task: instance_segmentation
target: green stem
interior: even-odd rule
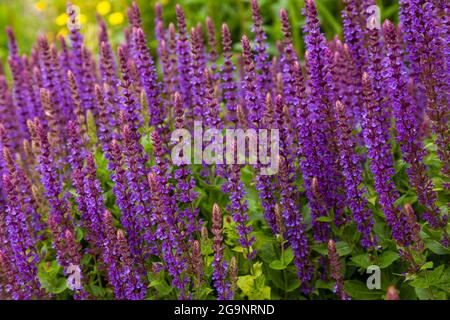
[[[283,275],[284,289],[285,298],[286,300],[288,295],[287,288],[287,279],[286,270],[284,267],[283,271]],[[281,244],[281,259],[284,265],[284,241],[282,241]]]

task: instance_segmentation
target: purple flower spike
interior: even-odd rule
[[[375,189],[379,196],[379,201],[385,214],[387,223],[392,229],[394,239],[399,243],[405,246],[411,245],[411,233],[405,222],[406,216],[399,214],[399,209],[394,205],[399,196],[392,179],[394,173],[393,160],[389,140],[389,131],[383,130],[385,118],[384,112],[386,112],[378,102],[372,84],[372,80],[368,74],[364,72],[363,77],[363,89],[365,105],[365,111],[363,115],[363,133],[366,145],[368,149],[368,157],[370,160],[370,166],[374,176],[375,182]]]
[[[191,62],[191,50],[188,38],[186,26],[185,16],[183,10],[178,4],[176,7],[176,12],[178,27],[178,37],[177,42],[176,53],[178,57],[178,68],[180,93],[182,98],[183,104],[184,109],[188,111],[191,106],[193,101],[192,101],[190,76]],[[187,114],[190,116],[192,111]]]
[[[252,30],[255,35],[255,44],[254,48],[255,52],[255,64],[257,72],[258,92],[260,93],[258,102],[263,105],[266,93],[271,91],[271,81],[272,77],[270,67],[270,63],[269,56],[267,52],[267,46],[266,41],[267,37],[263,29],[263,20],[257,0],[251,0],[252,14],[253,22],[253,26]]]
[[[414,104],[408,90],[408,78],[402,58],[401,41],[399,35],[392,22],[386,20],[383,25],[383,29],[387,47],[387,55],[386,62],[388,71],[386,79],[392,102],[393,115],[396,121],[397,139],[399,143],[405,160],[410,166],[407,170],[411,183],[415,187],[420,203],[427,207],[427,211],[424,214],[424,219],[434,228],[445,225],[440,218],[440,213],[435,203],[437,197],[433,189],[432,183],[427,176],[427,167],[423,164],[423,159],[425,155],[425,150],[421,140],[420,125],[418,121],[417,116],[420,112],[419,108]]]
[[[156,165],[153,173],[149,174],[148,179],[152,194],[152,198],[154,205],[152,220],[157,226],[155,236],[162,241],[162,250],[161,248],[162,257],[172,278],[172,284],[179,290],[179,294],[182,299],[186,296],[186,287],[188,279],[184,273],[187,267],[185,258],[183,254],[182,246],[184,233],[182,221],[180,220],[181,216],[176,214],[176,206],[175,199],[171,194],[174,188],[168,182],[168,166],[166,162],[163,158],[164,154],[160,138],[155,131],[152,136],[155,154],[155,159]]]
[[[23,194],[22,191],[29,191],[24,184],[24,172],[16,165],[8,148],[3,148],[3,154],[7,168],[3,177],[2,186],[6,194],[6,205],[5,214],[3,218],[6,229],[6,235],[8,236],[11,249],[14,254],[12,258],[18,271],[15,277],[21,287],[21,291],[16,298],[25,299],[37,298],[42,297],[41,287],[37,275],[37,265],[39,262],[38,252],[36,250],[36,243],[37,239],[31,229],[32,218],[35,213],[35,208],[30,207],[30,198],[28,194]]]
[[[161,126],[165,116],[161,109],[161,101],[160,94],[161,86],[158,80],[154,63],[146,43],[145,35],[142,29],[135,29],[133,30],[136,45],[137,59],[137,69],[140,75],[141,84],[146,94],[150,118],[150,124],[158,128]]]
[[[8,142],[13,150],[16,150],[18,147],[18,141],[20,137],[19,133],[20,131],[18,120],[14,103],[13,103],[11,94],[9,90],[7,81],[4,75],[0,75],[0,121],[3,125],[5,129]]]
[[[191,32],[191,64],[192,62],[191,71],[191,75],[190,79],[192,92],[193,114],[195,120],[202,120],[206,111],[205,92],[206,81],[204,75],[205,66],[204,59],[203,45],[196,29],[192,27]]]
[[[141,107],[139,101],[137,101],[133,91],[133,82],[130,65],[130,60],[128,60],[125,49],[122,45],[118,49],[118,53],[120,62],[120,66],[122,74],[122,80],[120,85],[122,89],[122,93],[120,107],[126,122],[130,127],[135,134],[139,134],[137,132],[142,123],[142,119],[140,115],[140,109]]]
[[[156,38],[158,41],[158,51],[160,56],[161,56],[161,52],[160,47],[162,41],[167,41],[167,36],[166,31],[168,31],[164,28],[164,24],[163,13],[161,3],[157,2],[155,5],[155,21],[154,19],[155,31]]]
[[[83,37],[77,27],[78,21],[77,13],[69,2],[67,8],[67,13],[71,27],[69,36],[72,44],[72,55],[73,59],[70,60],[71,69],[76,80],[77,86],[80,91],[80,95],[84,112],[91,110],[95,115],[95,110],[93,107],[94,96],[93,89],[94,76],[92,74],[93,70],[90,59],[91,58],[85,46]]]
[[[336,243],[332,240],[328,240],[328,255],[329,261],[331,268],[331,275],[335,282],[334,290],[341,300],[348,300],[351,298],[344,292],[344,278],[342,274],[342,268],[341,263],[339,259],[339,255],[336,249]]]
[[[166,96],[167,96],[165,100],[166,107],[170,106],[170,96],[178,90],[177,68],[176,45],[176,35],[175,26],[171,23],[168,29],[168,35],[167,40],[163,40],[159,43],[160,53],[160,58],[163,76],[164,82],[164,88]]]
[[[125,235],[122,230],[116,230],[113,224],[113,218],[110,212],[105,211],[102,216],[102,224],[105,236],[103,243],[103,247],[102,254],[104,262],[108,268],[108,279],[114,289],[115,298],[119,300],[141,300],[145,298],[146,290],[145,284],[141,282],[141,280],[133,264],[133,259]]]
[[[237,120],[236,116],[237,96],[237,85],[234,79],[234,73],[235,67],[231,59],[233,54],[232,51],[232,44],[231,35],[228,26],[224,23],[222,26],[222,50],[223,54],[224,62],[221,68],[222,80],[221,87],[223,98],[222,98],[226,106],[227,112],[227,120],[233,123]]]
[[[97,134],[102,146],[102,150],[104,151],[105,158],[109,160],[110,158],[110,146],[113,138],[113,134],[112,130],[114,126],[111,129],[110,123],[110,119],[115,116],[112,114],[114,113],[113,109],[110,103],[104,95],[103,91],[97,84],[95,87],[95,91],[97,107],[99,115],[98,120],[98,129]],[[109,86],[106,83],[105,86],[107,92],[109,90]]]
[[[100,249],[104,237],[102,223],[102,216],[105,210],[105,206],[103,196],[103,191],[96,177],[96,167],[93,156],[90,152],[87,156],[87,160],[84,179],[84,186],[85,200],[87,212],[85,219],[88,228],[88,238],[92,243],[94,247]]]
[[[213,269],[213,273],[212,277],[214,282],[214,286],[217,292],[217,300],[227,300],[231,298],[229,295],[230,293],[230,284],[226,280],[227,264],[224,258],[224,252],[225,248],[223,242],[223,231],[222,227],[223,221],[223,217],[222,212],[220,208],[216,203],[213,207],[212,218],[212,223],[213,243],[214,259],[212,263]]]
[[[214,23],[210,17],[206,17],[206,21],[208,40],[209,50],[208,55],[208,59],[211,65],[210,66],[212,74],[212,78],[215,84],[218,80],[217,67],[218,54],[217,49],[216,35]]]
[[[316,219],[334,207],[336,225],[342,223],[343,200],[339,191],[343,184],[343,180],[336,162],[337,152],[335,145],[336,138],[334,132],[337,124],[334,113],[333,91],[330,67],[330,50],[326,47],[325,37],[321,33],[317,10],[313,0],[307,0],[305,4],[305,14],[307,19],[305,40],[307,49],[307,59],[310,92],[308,101],[309,115],[311,123],[312,139],[314,138],[313,155],[305,155],[310,158],[309,163],[311,174],[306,180],[308,185],[315,176],[319,182],[316,196],[311,204],[313,220],[313,225],[316,240],[326,242],[329,237],[329,225],[322,223],[317,223]]]
[[[54,240],[58,261],[65,269],[66,275],[71,274],[70,268],[80,268],[81,255],[80,252],[80,246],[75,240],[73,223],[66,199],[60,197],[62,191],[62,187],[58,173],[55,167],[51,148],[47,137],[47,133],[37,117],[34,121],[28,120],[28,127],[33,141],[38,147],[38,171],[40,175],[41,182],[45,189],[45,194],[50,206],[48,221]],[[74,289],[76,298],[85,298],[86,294],[82,287]],[[82,276],[80,270],[80,278]]]
[[[254,127],[258,127],[260,122],[263,115],[264,105],[259,105],[258,94],[258,84],[256,76],[255,68],[255,64],[252,57],[251,49],[250,44],[248,38],[244,35],[242,38],[242,43],[243,51],[242,55],[244,60],[244,76],[242,86],[242,90],[244,95],[245,107],[249,113],[249,119],[252,123],[250,124]]]
[[[236,142],[234,142],[233,153],[234,161],[230,166],[228,180],[223,187],[225,190],[229,191],[231,202],[229,209],[236,225],[236,229],[239,236],[239,242],[245,250],[245,254],[246,258],[251,260],[256,256],[256,252],[252,246],[255,241],[255,237],[251,235],[253,228],[249,222],[248,209],[248,204],[245,198],[246,193],[244,187],[244,185],[241,181],[241,166],[237,164],[237,157],[236,153],[238,152]]]
[[[448,45],[448,40],[443,41],[440,35],[439,17],[436,16],[437,9],[434,1],[420,0],[414,0],[410,1],[400,0],[400,21],[401,21],[413,76],[415,81],[420,84],[419,89],[426,95],[425,110],[427,115],[431,121],[432,129],[436,136],[436,143],[438,147],[438,154],[443,164],[442,172],[448,177],[450,174],[450,154],[449,149],[450,141],[449,128],[448,124],[450,117],[450,77],[447,64],[449,53]]]
[[[339,125],[337,134],[339,138],[338,143],[340,156],[339,161],[342,168],[345,179],[345,187],[347,204],[353,214],[353,219],[357,225],[357,229],[361,234],[361,245],[365,248],[370,248],[377,244],[372,232],[374,223],[372,214],[367,208],[367,201],[364,197],[365,190],[359,187],[362,182],[362,170],[359,164],[359,158],[355,151],[355,138],[352,134],[352,129],[349,125],[349,120],[346,114],[344,105],[340,101],[336,101],[336,108]]]
[[[135,216],[133,210],[133,205],[130,193],[127,187],[127,177],[124,165],[123,152],[121,147],[117,141],[113,140],[110,146],[110,157],[109,168],[112,172],[111,178],[114,183],[113,192],[116,198],[116,203],[121,211],[121,223],[126,230],[131,251],[134,257],[141,257],[142,255],[140,235],[139,232],[140,230],[138,217]]]

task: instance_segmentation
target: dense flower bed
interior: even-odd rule
[[[158,43],[157,52],[150,52],[142,26],[141,13],[135,3],[129,8],[125,42],[115,47],[109,40],[105,23],[98,17],[98,60],[86,47],[78,27],[75,7],[68,4],[70,39],[60,37],[56,45],[41,35],[29,55],[21,55],[12,30],[8,28],[10,82],[2,67],[0,75],[0,298],[5,299],[334,299],[447,299],[450,295],[450,244],[448,214],[450,174],[449,92],[450,76],[450,8],[449,1],[400,0],[400,26],[386,20],[380,24],[373,10],[374,0],[346,0],[342,16],[344,37],[327,40],[322,33],[314,0],[305,0],[304,58],[295,51],[287,11],[279,10],[284,38],[279,41],[277,54],[270,57],[258,2],[252,0],[253,35],[242,36],[241,51],[234,51],[230,32],[225,22],[217,35],[215,22],[210,19],[188,29],[182,7],[176,6],[177,24],[164,22],[160,5],[156,6],[155,32]],[[231,162],[190,164],[173,161],[174,129],[191,131],[199,120],[203,129],[278,130],[278,170],[272,175],[259,174],[264,163],[243,164]]]

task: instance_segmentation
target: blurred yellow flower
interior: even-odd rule
[[[61,36],[66,37],[68,34],[68,29],[64,27],[65,28],[61,28],[57,34],[57,37]]]
[[[39,11],[43,11],[46,7],[46,3],[43,1],[39,1],[35,3],[35,8]]]
[[[67,24],[68,19],[68,15],[65,13],[64,13],[60,14],[60,15],[56,17],[55,21],[58,26],[63,26]]]
[[[111,5],[109,1],[103,1],[99,2],[96,8],[97,12],[101,15],[105,15],[109,13],[111,10]]]
[[[169,0],[161,0],[160,3],[164,6],[165,6],[171,1]]]
[[[79,18],[79,22],[82,24],[86,24],[87,20],[87,16],[83,14],[80,14]]]
[[[113,12],[109,17],[109,21],[111,25],[118,25],[122,23],[123,23],[124,19],[124,15],[120,12]]]

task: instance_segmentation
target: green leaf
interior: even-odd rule
[[[447,300],[447,296],[445,292],[441,291],[431,290],[423,288],[415,288],[416,293],[419,299],[422,300]]]
[[[429,284],[425,277],[421,276],[419,276],[410,282],[409,284],[415,288],[422,288],[424,289],[429,288]]]
[[[104,297],[106,293],[106,290],[103,288],[99,286],[91,284],[90,287],[93,294],[97,297]]]
[[[271,289],[270,287],[265,285],[265,277],[262,272],[262,262],[256,262],[253,266],[253,274],[251,275],[239,276],[237,282],[237,286],[241,289],[243,294],[251,300],[253,299],[257,300],[266,299],[270,299]]]
[[[251,292],[254,286],[254,282],[255,278],[253,275],[247,275],[243,276],[239,276],[237,282],[237,286],[241,289],[244,294],[248,296]]]
[[[432,263],[434,262],[431,261],[427,262],[421,266],[420,270],[423,271],[423,270],[432,269],[434,264]]]
[[[365,254],[362,254],[352,257],[352,261],[356,266],[367,269],[367,267],[371,265],[372,263],[370,260],[369,255]]]
[[[52,263],[43,262],[38,265],[38,277],[40,282],[42,286],[46,291],[50,293],[57,294],[61,293],[67,289],[67,279],[59,274],[61,270],[62,272],[62,267],[55,261],[50,262]]]
[[[269,263],[276,259],[277,259],[277,255],[274,249],[274,247],[272,243],[265,243],[259,248],[257,248],[258,255],[264,262]]]
[[[326,244],[314,244],[312,247],[312,249],[322,255],[326,256],[328,255],[328,251],[327,246]]]
[[[65,278],[60,278],[48,288],[49,290],[49,292],[56,294],[62,293],[64,291],[68,288],[67,283],[67,279]]]
[[[164,279],[156,279],[152,281],[151,281],[149,285],[149,287],[153,287],[157,290],[159,298],[165,297],[169,295],[173,289]]]
[[[340,241],[336,242],[336,249],[340,257],[345,256],[351,253],[352,251],[352,250],[348,244],[348,243],[343,241]]]
[[[255,277],[258,277],[263,275],[262,268],[262,262],[255,262],[253,265],[253,273]]]
[[[431,271],[426,271],[426,276],[430,285],[434,285],[438,283],[444,270],[444,265],[441,265],[435,269]]]
[[[428,239],[426,239],[425,241],[424,239],[425,245],[425,247],[429,249],[434,253],[438,255],[446,255],[450,254],[450,250],[449,248],[445,248],[442,244],[437,241]]]
[[[332,291],[334,290],[334,283],[332,282],[326,282],[320,279],[316,281],[315,286],[318,289],[326,289]]]
[[[391,251],[384,251],[379,258],[380,267],[381,269],[389,267],[392,263],[399,259],[400,257],[397,252]]]
[[[152,287],[156,289],[158,293],[158,298],[162,298],[167,296],[172,292],[173,288],[172,286],[168,284],[165,278],[165,274],[164,271],[160,271],[158,274],[148,273],[148,276],[150,281],[148,287]]]
[[[205,286],[202,286],[200,289],[200,297],[198,297],[202,300],[205,300],[208,296],[208,295],[214,291],[213,289]]]
[[[355,299],[366,300],[374,300],[381,299],[382,294],[384,294],[384,291],[380,290],[369,290],[365,284],[359,281],[355,280],[348,280],[344,282],[344,291],[348,294],[353,298]]]
[[[432,300],[432,298],[429,290],[425,288],[422,288],[416,287],[415,290],[417,297],[421,300]]]
[[[80,242],[84,237],[84,233],[82,229],[77,227],[75,230],[76,240],[76,242]]]
[[[272,261],[269,265],[269,267],[275,270],[281,270],[286,269],[287,266],[281,261],[279,260],[276,260]]]
[[[271,288],[267,286],[265,286],[256,291],[251,292],[248,296],[250,300],[270,300],[271,294]]]
[[[375,196],[368,197],[367,201],[373,205],[375,206],[377,202],[377,195],[373,195]]]
[[[283,277],[283,272],[281,272],[277,270],[272,269],[268,268],[270,269],[267,269],[267,276],[270,281],[273,282],[274,286],[284,291],[285,289],[285,281]]]
[[[282,257],[282,260],[285,266],[287,266],[293,261],[294,257],[293,253],[292,248],[289,248],[285,250]]]
[[[292,280],[294,281],[289,281],[288,285],[286,289],[286,292],[291,292],[295,290],[300,287],[300,283],[301,284],[299,280],[297,279]]]
[[[323,216],[316,218],[316,221],[319,222],[331,222],[333,221],[331,217],[327,216]]]
[[[352,250],[348,243],[344,241],[340,241],[336,242],[336,249],[340,257],[345,256],[351,253],[353,251]],[[323,255],[327,256],[328,255],[328,251],[327,244],[325,243],[323,244],[317,244],[312,246],[312,249]]]
[[[450,267],[443,272],[438,284],[435,285],[440,288],[450,294]]]
[[[419,275],[419,276],[410,282],[410,285],[416,288],[424,288],[422,289],[428,288],[439,283],[444,270],[444,265],[442,265],[431,271],[427,270],[422,271]]]
[[[352,257],[352,261],[355,265],[363,268],[367,268],[368,266],[372,265],[372,263],[369,258],[369,255],[367,254],[362,254],[360,255],[359,255]]]

